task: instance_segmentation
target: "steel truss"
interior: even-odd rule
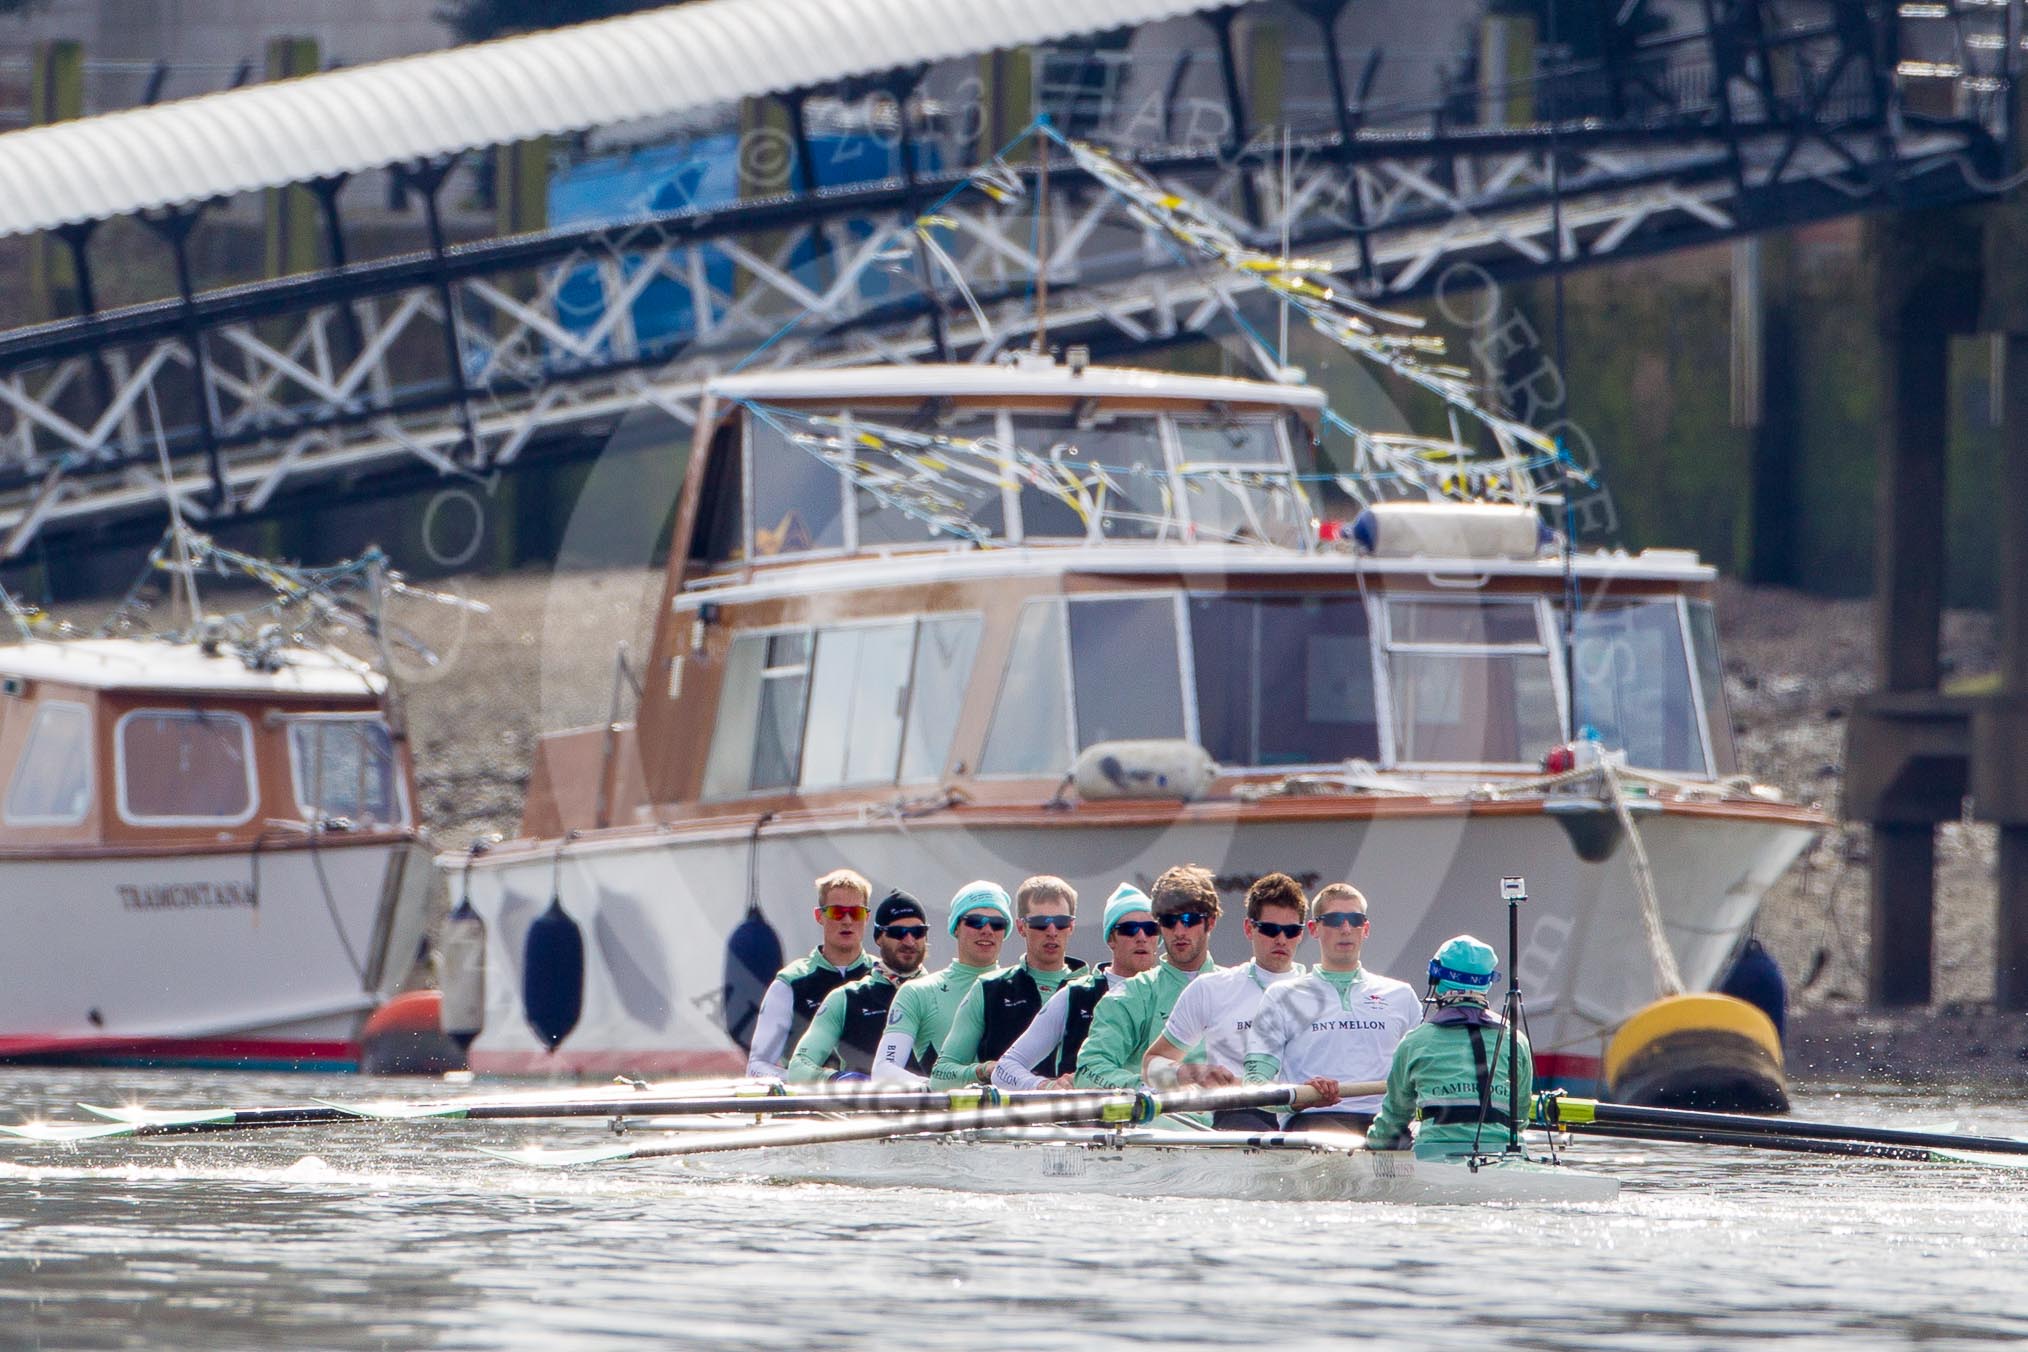
[[[1047,269],[1053,335],[1117,350],[1229,330],[1249,279],[1216,274],[1060,160],[1047,178],[1046,230],[1037,231],[1037,161],[990,166],[997,195],[962,188],[965,175],[807,193],[584,230],[511,238],[338,269],[0,335],[0,554],[15,556],[45,529],[163,505],[165,458],[186,513],[213,517],[264,511],[316,480],[415,459],[445,475],[478,475],[511,465],[534,443],[652,408],[688,425],[703,380],[733,365],[916,360],[940,351],[979,361],[1028,336],[1034,279]],[[2005,94],[1981,85],[1957,116],[1917,116],[1903,106],[1898,23],[1856,0],[1809,4],[1800,23],[1768,0],[1706,0],[1707,28],[1691,40],[1621,41],[1645,11],[1622,6],[1600,39],[1601,61],[1547,70],[1531,90],[1541,121],[1496,129],[1450,128],[1437,116],[1412,134],[1339,95],[1331,125],[1208,148],[1128,147],[1168,185],[1212,206],[1239,235],[1266,245],[1286,236],[1369,294],[1399,298],[1718,240],[1740,232],[1869,209],[1964,200],[2003,166]],[[1343,0],[1303,0],[1321,34],[1340,21]],[[418,176],[433,219],[441,166]],[[919,243],[916,222],[933,203],[935,224]],[[1960,70],[1963,83],[2012,79]],[[1333,90],[1346,85],[1327,47]],[[320,193],[335,224],[336,188]]]

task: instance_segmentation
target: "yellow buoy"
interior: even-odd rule
[[[1642,1009],[1623,1023],[1607,1047],[1602,1068],[1610,1096],[1614,1101],[1647,1106],[1754,1112],[1788,1112],[1789,1104],[1780,1037],[1771,1020],[1760,1009],[1736,998],[1711,992],[1667,997]]]

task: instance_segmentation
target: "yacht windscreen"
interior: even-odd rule
[[[1375,760],[1381,755],[1367,612],[1360,598],[1218,596],[1190,597],[1189,608],[1201,744],[1222,765],[1265,767],[1339,762],[1355,758]]]
[[[752,557],[769,558],[825,551],[957,543],[1204,539],[1265,541],[1305,549],[1310,511],[1296,481],[1281,421],[1270,415],[1209,411],[1172,414],[1107,410],[1088,400],[1063,410],[999,412],[931,400],[913,408],[812,409],[749,405],[748,495],[752,504]]]
[[[1178,528],[1175,487],[1161,442],[1159,421],[1154,416],[1133,414],[1102,415],[1074,412],[1061,414],[1017,415],[1012,418],[1012,441],[1019,450],[1016,460],[1023,534],[1025,540],[1106,538],[1125,539],[1168,539]]]
[[[1299,549],[1304,543],[1311,509],[1292,480],[1274,420],[1267,418],[1224,416],[1177,416],[1174,424],[1185,509],[1197,538],[1216,540],[1259,540]]]

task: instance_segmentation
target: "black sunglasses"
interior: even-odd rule
[[[1299,938],[1305,933],[1305,927],[1301,923],[1289,924],[1281,924],[1259,921],[1254,921],[1253,926],[1256,931],[1268,937],[1290,939]]]
[[[1153,937],[1158,933],[1159,927],[1155,921],[1120,921],[1113,927],[1112,934],[1136,937]]]
[[[1067,931],[1074,926],[1075,918],[1069,915],[1028,916],[1023,923],[1030,929],[1057,930]]]
[[[1368,916],[1362,912],[1333,912],[1319,915],[1316,919],[1319,924],[1334,928],[1349,926],[1360,927],[1367,924]]]
[[[887,937],[897,939],[916,939],[926,937],[929,931],[927,924],[903,925],[892,924],[885,926],[875,926],[875,937]]]
[[[974,914],[966,914],[960,923],[969,928],[976,929],[990,929],[996,932],[1005,932],[1009,923],[1003,918],[995,916],[991,917]]]
[[[1207,917],[1204,913],[1190,912],[1180,912],[1158,917],[1158,924],[1165,929],[1178,927],[1193,928],[1203,924]]]

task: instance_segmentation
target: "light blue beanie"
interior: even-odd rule
[[[1132,884],[1122,882],[1108,898],[1103,914],[1102,939],[1109,940],[1116,925],[1127,915],[1137,911],[1148,910],[1152,916],[1152,904],[1148,896]]]
[[[984,909],[996,912],[1006,919],[1011,929],[1014,919],[1012,903],[1007,892],[997,884],[984,880],[977,880],[963,886],[953,897],[948,927],[949,933],[955,937],[962,916],[970,911]]]

